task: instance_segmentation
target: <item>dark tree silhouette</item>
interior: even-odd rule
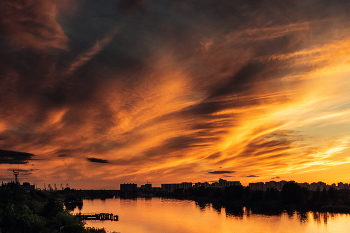
[[[285,184],[282,189],[281,194],[282,203],[285,205],[296,205],[300,206],[305,204],[305,198],[303,190],[298,184],[291,182],[289,182]]]

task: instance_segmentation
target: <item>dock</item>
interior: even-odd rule
[[[97,213],[93,214],[75,214],[78,216],[82,217],[83,220],[103,220],[118,221],[118,215],[114,215],[111,213]]]

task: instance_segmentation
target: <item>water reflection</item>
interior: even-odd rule
[[[114,231],[124,233],[130,232],[137,233],[165,232],[170,233],[180,232],[185,233],[210,233],[214,232],[227,233],[235,232],[240,233],[262,232],[267,233],[279,233],[310,232],[314,233],[323,232],[346,232],[349,224],[350,216],[345,214],[334,214],[314,212],[300,213],[292,211],[288,212],[284,212],[279,215],[268,215],[254,214],[251,209],[233,205],[229,205],[224,207],[219,204],[196,203],[192,201],[184,201],[169,199],[154,198],[150,199],[117,199],[95,200],[84,200],[84,205],[81,211],[83,213],[112,213],[119,216],[119,222],[101,221],[88,221],[87,226],[100,228],[105,227],[110,233]],[[73,212],[78,213],[77,208]]]
[[[313,218],[319,225],[323,222],[324,225],[327,225],[328,221],[333,218],[334,218],[339,214],[329,213],[323,213],[315,212],[311,212],[311,214]]]
[[[301,223],[302,222],[303,223],[304,221],[305,223],[308,222],[308,214],[305,212],[298,212],[297,215]]]
[[[75,196],[71,194],[67,194],[64,201],[64,205],[67,210],[72,211],[73,211],[77,206],[79,210],[82,210],[83,202],[82,198],[80,197],[75,197]]]
[[[243,208],[244,207],[239,206],[232,204],[234,205],[226,205],[225,208],[226,212],[226,216],[233,216],[241,218],[243,218],[244,214],[245,214]]]
[[[219,214],[221,214],[221,209],[224,207],[219,203],[213,203],[212,206],[215,211]]]
[[[195,204],[198,206],[201,211],[204,211],[208,206],[209,208],[210,204],[205,202],[196,202]]]

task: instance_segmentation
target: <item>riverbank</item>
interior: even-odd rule
[[[191,200],[195,201],[200,205],[204,205],[209,202],[215,208],[219,209],[224,206],[228,212],[234,215],[243,215],[243,206],[253,213],[272,215],[278,215],[285,211],[290,212],[299,211],[297,212],[304,213],[309,211],[318,212],[341,213],[350,213],[350,190],[336,190],[332,188],[328,190],[323,190],[311,191],[301,187],[294,183],[288,183],[279,191],[272,188],[264,191],[256,190],[250,190],[249,187],[237,186],[232,186],[221,189],[209,188],[201,187],[193,189],[181,190],[176,190],[173,192],[158,192],[154,196],[179,199],[184,200]]]
[[[333,188],[321,190],[313,191],[300,187],[297,183],[289,182],[279,191],[273,188],[264,190],[252,190],[248,187],[244,187],[240,185],[221,188],[204,187],[183,189],[176,189],[172,192],[164,192],[160,191],[154,192],[137,190],[131,191],[109,190],[66,190],[56,191],[61,195],[71,194],[84,199],[99,199],[104,200],[110,198],[117,197],[129,199],[134,199],[140,197],[150,198],[155,197],[170,198],[182,200],[192,200],[203,206],[209,203],[215,208],[219,209],[224,206],[228,212],[237,215],[241,215],[244,207],[255,213],[271,215],[278,215],[285,211],[290,212],[296,211],[303,213],[310,211],[317,212],[342,213],[350,213],[350,190],[344,189],[337,190]]]
[[[74,216],[63,208],[63,196],[56,192],[47,193],[45,192],[33,190],[29,192],[20,189],[20,186],[14,183],[11,183],[0,186],[0,233],[56,233],[60,232],[69,233],[105,233],[105,230],[101,229],[85,229],[85,222],[78,216]]]

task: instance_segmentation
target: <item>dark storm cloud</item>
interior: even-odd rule
[[[31,159],[32,161],[32,157],[36,155],[30,153],[20,152],[5,150],[0,150],[0,164],[27,164]]]
[[[109,163],[109,161],[107,160],[96,158],[87,158],[88,161],[95,163]]]
[[[228,174],[236,172],[234,171],[212,171],[207,173],[211,174]]]

